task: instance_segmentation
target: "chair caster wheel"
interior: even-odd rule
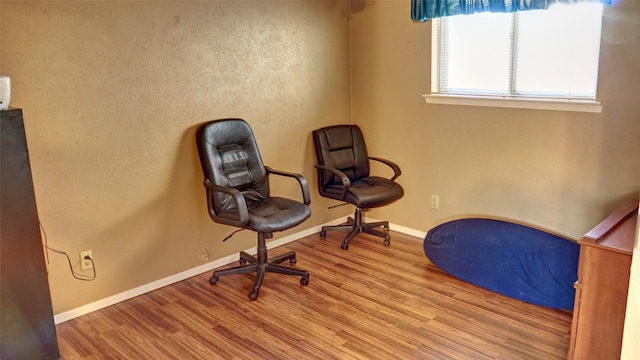
[[[324,230],[320,232],[320,236],[321,238],[325,238],[326,236],[326,230],[325,232]]]
[[[301,285],[306,286],[309,284],[309,276],[307,275],[303,277],[302,277],[300,281]]]
[[[348,250],[349,245],[346,243],[342,243],[341,248],[344,250]]]
[[[248,262],[243,258],[240,258],[239,263],[240,265],[244,265]]]
[[[209,279],[209,283],[212,285],[215,285],[217,282],[219,278],[218,276],[214,275]]]
[[[384,242],[383,241],[384,246],[388,246],[386,247],[390,246],[390,237],[388,236],[386,236]]]
[[[389,231],[390,230],[389,226],[383,226],[383,231]]]
[[[255,301],[258,297],[258,291],[256,290],[252,290],[249,294],[249,298],[251,301]]]
[[[295,265],[297,262],[297,258],[295,257],[293,257],[289,259],[289,263],[292,265]]]

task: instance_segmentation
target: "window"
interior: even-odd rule
[[[595,102],[596,96],[602,14],[602,3],[585,2],[576,4],[557,4],[546,10],[535,10],[510,13],[479,13],[471,15],[459,15],[432,20],[432,96],[427,96],[427,102],[443,102],[441,98],[455,96],[476,101],[480,99],[490,100],[489,106],[509,106],[514,105],[496,105],[496,100],[512,100],[519,104],[537,102],[557,103],[568,102],[596,105],[600,108],[601,104]],[[578,111],[595,111],[582,108]]]

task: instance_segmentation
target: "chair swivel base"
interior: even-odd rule
[[[307,271],[278,265],[286,260],[291,264],[297,264],[296,253],[292,251],[271,259],[267,259],[267,249],[265,243],[265,234],[259,232],[258,237],[257,257],[251,255],[243,251],[240,254],[240,266],[222,270],[214,271],[209,281],[210,285],[215,285],[221,276],[233,275],[251,273],[255,272],[256,276],[254,285],[248,297],[253,301],[257,299],[262,282],[266,273],[271,272],[289,275],[301,276],[300,283],[304,286],[309,285],[309,274]]]
[[[355,219],[350,217],[347,220],[347,225],[327,226],[323,226],[320,235],[322,238],[326,237],[326,230],[351,230],[347,237],[343,241],[341,247],[343,250],[347,250],[352,239],[359,233],[363,232],[384,238],[383,244],[386,246],[390,246],[390,236],[385,232],[389,231],[389,226],[388,221],[384,221],[369,223],[365,223],[363,220],[362,209],[357,208],[355,212]],[[383,232],[374,229],[378,227],[383,227]]]

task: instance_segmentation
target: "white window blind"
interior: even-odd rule
[[[510,13],[479,13],[471,15],[459,15],[432,20],[432,94],[527,98],[595,100],[596,96],[602,15],[602,4],[587,2],[575,4],[557,4],[546,10],[535,10]]]

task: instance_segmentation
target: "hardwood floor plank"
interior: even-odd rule
[[[421,240],[393,232],[391,246],[385,248],[381,239],[360,233],[346,252],[339,247],[346,233],[330,231],[324,239],[315,234],[269,251],[272,256],[296,250],[298,261],[294,266],[311,272],[309,286],[300,286],[299,277],[267,273],[256,302],[247,299],[254,282],[254,274],[221,277],[215,287],[208,284],[210,273],[205,273],[61,324],[57,326],[61,354],[64,359],[384,359],[392,358],[425,359],[562,359],[566,357],[572,313],[529,304],[497,294],[453,278],[430,263],[424,253]]]

